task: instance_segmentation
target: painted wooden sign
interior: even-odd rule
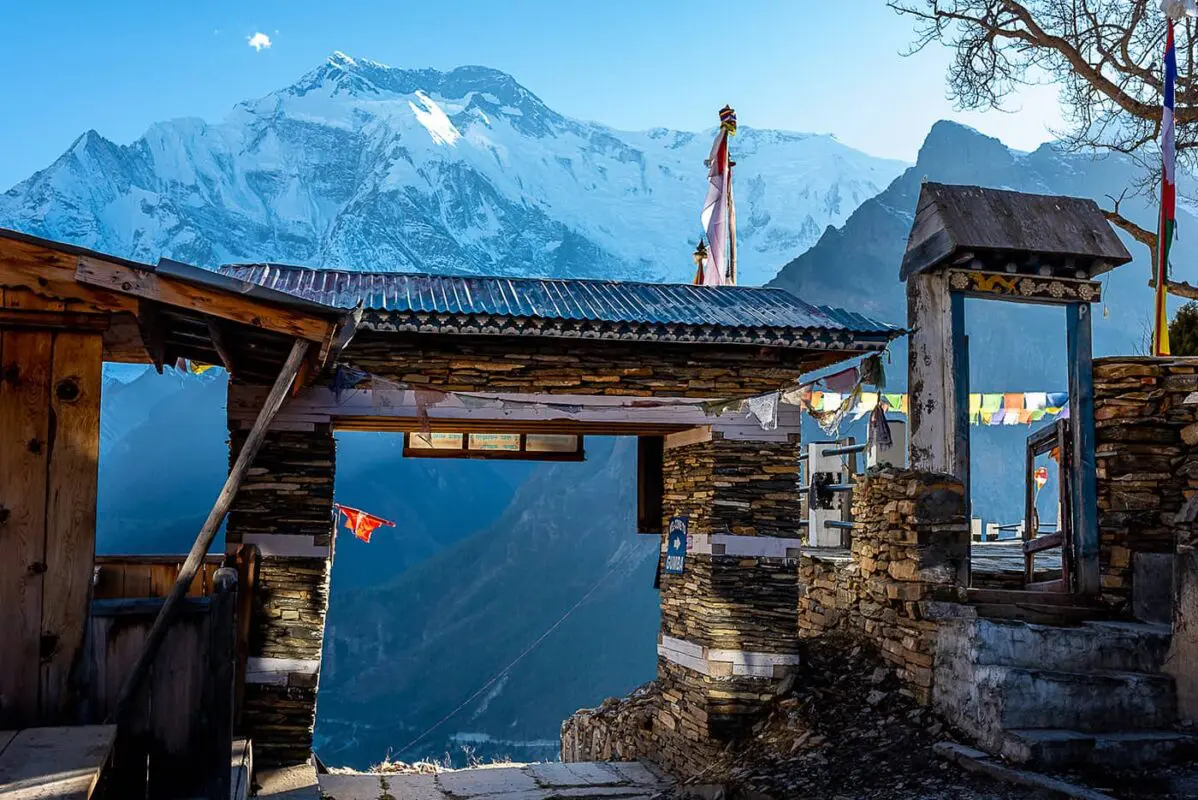
[[[673,517],[670,521],[668,530],[667,549],[664,571],[669,574],[680,574],[684,573],[687,544],[687,537],[688,517]]]

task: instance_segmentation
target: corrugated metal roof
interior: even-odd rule
[[[272,264],[246,264],[221,267],[222,274],[319,303],[349,310],[361,302],[367,311],[409,313],[486,315],[496,317],[611,323],[842,332],[893,337],[901,330],[853,312],[826,306],[812,306],[782,289],[750,287],[721,287],[592,280],[457,276],[402,273],[377,273],[318,269]]]

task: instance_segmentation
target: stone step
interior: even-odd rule
[[[1172,730],[1148,730],[1093,733],[1056,729],[1009,730],[1000,755],[1017,764],[1032,764],[1044,769],[1062,769],[1081,766],[1131,768],[1153,766],[1192,758],[1198,754],[1198,737]]]
[[[1047,626],[1007,620],[979,619],[970,625],[965,637],[956,637],[953,644],[975,664],[1049,669],[1066,672],[1110,671],[1156,673],[1160,671],[1170,643],[1171,634],[1168,626],[1118,622],[1088,622],[1076,627]]]
[[[1166,675],[1131,672],[1100,671],[1074,672],[993,665],[976,667],[976,696],[981,714],[1003,730],[1061,728],[1086,732],[1100,732],[1167,728],[1176,721],[1176,694],[1173,679]]]

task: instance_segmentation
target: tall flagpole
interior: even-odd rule
[[[1169,266],[1169,256],[1176,223],[1175,209],[1176,199],[1174,110],[1177,67],[1174,37],[1174,21],[1171,16],[1167,21],[1167,34],[1164,67],[1163,95],[1161,127],[1162,175],[1155,277],[1153,356],[1170,356],[1166,303]]]
[[[736,216],[733,195],[733,168],[735,164],[729,157],[727,175],[728,179],[727,186],[728,219],[729,231],[729,246],[728,285],[737,285],[737,254],[736,231]]]

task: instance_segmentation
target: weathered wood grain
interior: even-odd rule
[[[22,290],[43,299],[57,302],[59,311],[85,311],[89,312],[130,311],[134,308],[133,298],[107,289],[82,285],[75,280],[75,272],[80,257],[36,244],[0,238],[0,285],[11,290]],[[26,304],[11,304],[11,308],[26,308]]]
[[[121,293],[292,336],[312,342],[323,343],[333,335],[334,323],[291,309],[262,302],[221,291],[193,285],[171,277],[81,256],[74,277],[79,283]]]
[[[45,540],[47,483],[46,461],[49,433],[49,394],[52,334],[48,332],[0,331],[0,482],[0,583],[0,607],[5,615],[0,630],[0,725],[13,728],[26,726],[37,721],[39,690],[43,576],[46,566]]]
[[[72,680],[78,677],[93,577],[102,371],[102,340],[99,334],[64,331],[55,334],[49,396],[52,431],[47,453],[46,569],[43,587],[40,720],[67,722],[76,696]]]
[[[115,740],[116,728],[111,725],[34,728],[19,731],[0,755],[0,796],[7,800],[87,800],[92,796]]]
[[[126,713],[127,704],[139,690],[168,630],[178,603],[185,595],[203,560],[265,436],[271,421],[287,397],[310,347],[310,342],[297,338],[261,410],[258,421],[247,437],[224,485],[180,571],[179,577],[148,635],[145,648],[127,679],[115,715],[118,720]]]

